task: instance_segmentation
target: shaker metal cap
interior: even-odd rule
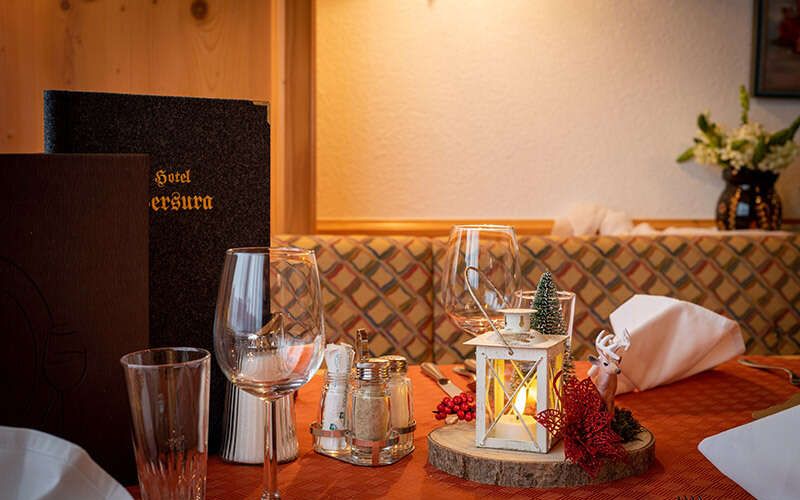
[[[388,379],[389,371],[390,361],[385,359],[377,358],[370,358],[364,361],[361,361],[356,364],[356,375],[358,379],[366,381],[383,380]]]
[[[392,373],[407,373],[407,360],[404,356],[400,355],[385,355],[380,358],[390,361],[389,370]]]

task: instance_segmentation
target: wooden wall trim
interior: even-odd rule
[[[391,235],[437,236],[447,235],[452,225],[473,223],[502,224],[513,225],[518,234],[535,235],[546,235],[551,233],[553,221],[548,219],[502,220],[495,219],[491,220],[384,220],[318,219],[316,225],[316,232],[320,234],[346,234]],[[647,222],[655,228],[659,230],[674,226],[689,227],[712,227],[716,224],[710,219],[634,219],[635,223]],[[792,226],[800,225],[800,219],[788,219],[784,224],[788,229]]]
[[[314,74],[314,2],[310,0],[271,0],[271,11],[274,20],[272,24],[272,112],[271,219],[272,233],[311,233],[315,232],[316,204],[314,110],[315,79]]]
[[[269,84],[270,88],[270,183],[270,234],[278,234],[286,231],[284,220],[284,207],[282,201],[284,197],[284,171],[285,167],[284,156],[285,141],[284,126],[285,92],[284,78],[285,56],[285,8],[284,0],[270,0],[269,18],[270,74]]]
[[[380,235],[395,235],[436,236],[447,235],[452,225],[473,223],[504,224],[513,225],[519,234],[549,234],[552,226],[552,220],[484,220],[480,221],[474,220],[351,220],[317,219],[317,232],[321,234],[357,234]]]

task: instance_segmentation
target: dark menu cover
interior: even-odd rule
[[[250,101],[63,91],[46,91],[44,96],[45,150],[51,153],[145,153],[151,156],[149,196],[141,201],[150,208],[150,341],[153,346],[192,346],[206,348],[213,353],[213,325],[216,297],[226,248],[246,246],[269,246],[269,129],[267,105]],[[209,445],[212,453],[218,450],[224,401],[224,377],[214,361],[212,371]]]
[[[0,378],[3,394],[0,398],[0,425],[33,428],[60,436],[83,447],[106,470],[125,485],[136,482],[136,471],[130,434],[128,400],[120,357],[126,353],[148,347],[148,213],[142,198],[148,195],[149,161],[146,155],[0,155],[0,339]]]

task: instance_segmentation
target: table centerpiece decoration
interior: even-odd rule
[[[651,433],[639,425],[630,412],[618,411],[614,405],[616,377],[620,372],[621,354],[631,344],[627,331],[620,337],[602,331],[597,338],[598,357],[591,357],[594,379],[576,380],[564,328],[555,308],[547,318],[537,316],[535,309],[505,309],[503,327],[499,328],[482,306],[469,279],[472,272],[492,284],[476,267],[467,266],[463,272],[467,291],[492,330],[463,343],[476,348],[476,386],[474,418],[437,428],[428,435],[429,463],[447,473],[478,482],[519,487],[558,487],[600,483],[645,472],[654,459],[654,439]],[[555,286],[543,286],[541,294],[534,302],[543,308],[555,294]],[[557,333],[545,334],[531,327],[536,322]],[[437,420],[447,416],[448,408],[437,407]],[[616,428],[625,429],[627,442],[616,432]],[[548,274],[543,280],[547,284],[553,277]]]

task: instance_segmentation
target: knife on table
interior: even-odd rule
[[[423,362],[421,365],[421,369],[424,374],[435,381],[437,384],[448,396],[453,397],[461,394],[463,391],[449,380],[447,377],[445,377],[436,365],[430,362]]]

